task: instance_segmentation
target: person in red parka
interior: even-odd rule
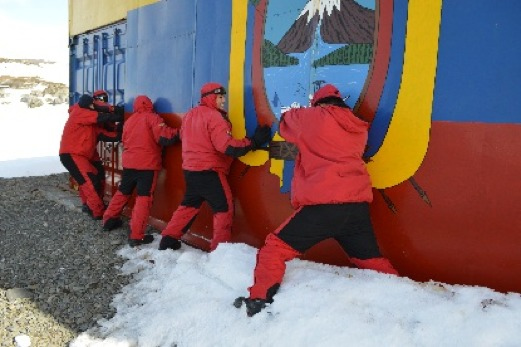
[[[178,129],[167,126],[163,120],[153,109],[152,101],[146,96],[140,94],[134,101],[134,112],[124,123],[122,139],[123,148],[122,159],[123,172],[121,181],[118,190],[111,200],[103,216],[103,229],[107,231],[120,227],[122,223],[120,216],[123,209],[131,197],[132,192],[136,189],[137,194],[130,221],[130,233],[128,241],[131,247],[151,243],[154,239],[152,235],[144,235],[153,199],[158,174],[162,167],[161,155],[163,146],[169,146],[179,141]]]
[[[231,189],[227,180],[227,176],[233,159],[244,155],[250,151],[258,148],[267,142],[271,136],[271,130],[269,126],[258,126],[251,138],[236,139],[232,137],[232,125],[224,108],[226,91],[224,87],[218,83],[210,82],[202,86],[200,104],[187,112],[183,118],[180,133],[182,144],[182,165],[186,186],[186,191],[183,199],[162,234],[159,250],[177,249],[181,246],[180,239],[189,228],[198,213],[203,202],[207,201],[213,212],[213,235],[210,246],[210,251],[215,250],[219,243],[230,241],[233,213],[233,205]]]
[[[123,122],[116,123],[114,122],[106,122],[102,124],[96,125],[96,129],[98,142],[120,142]],[[110,113],[114,113],[123,116],[124,114],[124,108],[121,106],[113,106],[108,103],[108,93],[103,90],[98,90],[93,93],[93,99],[94,109],[99,112]],[[96,145],[96,150],[92,159],[91,162],[97,171],[96,174],[97,177],[95,181],[97,184],[95,188],[102,201],[105,194],[106,181],[105,174],[105,170]],[[85,202],[86,199],[80,190],[80,197],[83,203],[83,211],[91,215],[93,214]]]
[[[79,194],[83,204],[87,207],[85,209],[94,219],[101,220],[105,207],[102,198],[99,193],[101,185],[99,171],[99,166],[95,164],[99,157],[96,146],[100,138],[98,128],[106,123],[123,121],[123,116],[120,114],[101,112],[95,110],[93,99],[90,95],[84,94],[80,98],[77,104],[74,104],[69,110],[69,117],[64,127],[59,150],[60,161],[79,185]],[[119,141],[117,133],[111,140]]]
[[[245,302],[248,316],[252,316],[262,310],[267,303],[271,303],[282,281],[286,267],[285,263],[301,255],[313,246],[326,239],[331,238],[335,239],[349,256],[352,263],[361,269],[371,269],[384,273],[397,275],[397,272],[388,260],[381,255],[373,230],[369,212],[369,204],[372,200],[372,184],[362,156],[364,152],[368,135],[368,123],[356,116],[344,102],[337,88],[331,84],[327,84],[315,93],[309,108],[292,109],[282,114],[279,126],[280,135],[287,141],[296,145],[299,151],[295,161],[294,175],[291,186],[291,202],[296,211],[276,230],[268,235],[262,248],[258,251],[253,284],[249,289],[249,298],[238,297],[234,304],[239,307]]]

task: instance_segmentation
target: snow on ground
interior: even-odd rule
[[[64,168],[59,164],[58,153],[62,130],[68,116],[68,104],[50,105],[45,103],[42,107],[29,108],[26,103],[20,102],[22,95],[30,93],[31,89],[23,89],[3,88],[0,92],[6,96],[0,98],[0,176],[7,177],[12,170],[13,175],[38,175],[46,173],[64,172]],[[25,77],[38,77],[44,80],[53,82],[68,83],[67,65],[61,64],[50,64],[30,65],[19,63],[0,63],[0,76]],[[39,158],[30,164],[30,158]],[[24,162],[13,162],[19,159],[24,159]]]
[[[158,240],[137,250],[125,247],[118,253],[128,259],[122,270],[125,274],[134,274],[135,282],[127,286],[113,301],[118,313],[111,319],[101,322],[101,336],[92,332],[82,334],[70,347],[97,346],[370,346],[518,346],[521,339],[521,299],[519,294],[501,294],[483,287],[453,286],[434,282],[418,283],[405,278],[379,274],[373,271],[337,267],[299,260],[289,261],[286,276],[273,304],[249,319],[244,308],[238,309],[231,305],[237,296],[247,296],[247,287],[252,284],[256,249],[244,244],[223,244],[210,254],[184,246],[180,251],[157,251]]]

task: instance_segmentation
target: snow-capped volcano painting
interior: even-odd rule
[[[349,106],[354,107],[361,94],[373,56],[373,40],[375,28],[375,0],[303,0],[281,1],[258,0],[258,10],[265,11],[263,35],[262,60],[263,71],[261,84],[265,91],[266,100],[274,116],[279,119],[282,113],[293,105],[308,107],[312,94],[325,83],[334,84],[340,91]],[[289,191],[288,185],[282,185],[281,192]],[[290,165],[286,165],[284,170],[291,170]]]
[[[264,80],[266,91],[273,113],[278,117],[281,111],[293,104],[307,106],[311,95],[324,83],[334,83],[344,96],[349,96],[348,103],[351,107],[356,103],[365,82],[373,54],[373,41],[375,26],[375,0],[304,0],[290,2],[268,1],[264,26],[264,43],[263,52]]]
[[[277,45],[280,50],[285,53],[291,53],[304,52],[311,47],[314,38],[314,34],[318,25],[320,36],[325,43],[334,44],[346,44],[361,43],[372,44],[375,25],[375,21],[374,10],[369,9],[362,6],[354,0],[310,0],[305,6],[299,16]]]

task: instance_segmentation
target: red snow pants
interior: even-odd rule
[[[184,176],[186,184],[186,191],[183,200],[172,216],[167,226],[162,232],[162,236],[168,236],[179,239],[187,232],[199,212],[201,206],[204,201],[208,203],[213,212],[213,234],[210,246],[210,251],[215,250],[219,243],[230,241],[233,215],[233,203],[231,190],[225,174],[211,170],[199,171],[190,171],[184,170]]]
[[[283,278],[286,267],[286,262],[300,255],[313,246],[325,239],[334,238],[349,256],[352,263],[361,268],[370,269],[384,273],[399,275],[387,258],[381,256],[370,219],[368,203],[345,203],[343,204],[328,204],[304,206],[295,211],[277,230],[267,236],[263,247],[258,251],[256,266],[254,272],[254,284],[249,288],[250,298],[271,301]]]
[[[101,184],[99,168],[95,162],[92,162],[86,157],[78,155],[64,153],[66,154],[60,154],[60,160],[64,166],[79,185],[79,195],[82,203],[87,205],[91,209],[93,218],[101,218],[104,212],[105,206],[102,199],[102,195],[99,193]]]
[[[103,216],[103,223],[112,218],[120,218],[122,210],[128,202],[135,188],[136,190],[136,197],[130,221],[130,239],[143,239],[145,235],[145,231],[150,213],[150,211],[153,201],[153,196],[157,182],[158,170],[145,170],[127,169],[123,168],[122,180],[115,195],[112,198]]]

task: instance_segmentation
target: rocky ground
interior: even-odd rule
[[[29,336],[33,346],[65,346],[81,332],[95,326],[99,319],[112,317],[115,312],[110,304],[114,295],[132,279],[121,275],[119,269],[124,261],[115,254],[117,250],[126,244],[127,236],[125,228],[108,233],[102,230],[100,221],[93,220],[79,209],[79,201],[68,185],[68,173],[48,176],[0,179],[0,347],[13,346],[13,339],[22,334]]]
[[[11,67],[8,70],[0,69],[0,104],[7,104],[11,102],[11,94],[16,95],[16,102],[24,103],[30,108],[36,108],[46,104],[55,105],[68,103],[69,90],[67,85],[63,83],[49,81],[37,75],[49,66],[56,63],[37,59],[12,59],[0,58],[0,67]],[[10,73],[19,70],[33,75],[29,76],[11,75]]]

